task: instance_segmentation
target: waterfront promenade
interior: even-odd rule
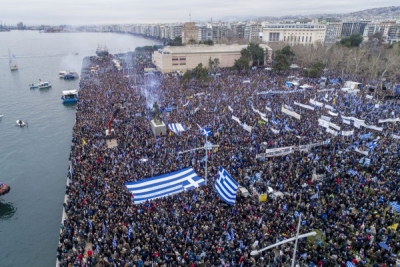
[[[398,118],[400,114],[399,104],[382,100],[379,90],[370,99],[364,90],[357,95],[348,95],[332,85],[333,91],[323,91],[314,79],[303,79],[304,83],[312,84],[314,88],[296,93],[268,96],[256,93],[270,90],[289,91],[283,87],[288,74],[268,74],[262,69],[239,73],[235,70],[223,69],[219,78],[212,79],[206,84],[199,84],[194,80],[182,84],[177,76],[156,74],[144,75],[143,68],[152,67],[150,54],[139,58],[124,57],[123,66],[133,66],[132,72],[127,74],[114,68],[111,57],[89,57],[81,74],[80,91],[70,157],[71,166],[66,189],[65,218],[62,222],[58,252],[58,266],[290,266],[293,247],[288,244],[280,246],[279,253],[268,251],[256,257],[250,255],[251,250],[259,249],[295,235],[298,214],[302,212],[301,232],[317,231],[317,238],[299,240],[297,261],[300,266],[394,266],[399,248],[399,233],[396,229],[399,218],[389,203],[400,201],[399,192],[399,123],[379,123],[379,120]],[[178,156],[178,152],[205,145],[197,125],[210,128],[214,135],[208,139],[220,147],[209,154],[209,184],[191,191],[137,205],[132,204],[132,197],[125,187],[125,183],[192,166],[200,176],[204,177],[203,153],[186,153]],[[251,195],[247,198],[238,192],[235,206],[230,206],[221,201],[215,192],[214,185],[219,166],[223,166]],[[159,102],[161,110],[176,103],[178,109],[163,115],[164,122],[183,124],[188,130],[179,135],[169,132],[163,137],[154,138],[149,124],[153,114],[148,110],[155,100]],[[328,140],[328,144],[282,156],[270,158],[255,157],[268,149],[312,144]],[[117,108],[121,109],[112,125],[119,146],[111,149],[107,147],[105,132],[108,123]],[[347,136],[335,134],[318,125],[320,116],[330,116],[330,122],[342,131],[354,133]],[[269,196],[266,202],[258,203],[258,193],[268,192],[268,188],[285,193],[280,197]],[[379,130],[348,124],[344,117],[353,117],[365,121],[365,125],[375,125]],[[309,99],[328,105],[331,109],[314,106],[313,111],[294,104],[310,105]],[[232,118],[232,114],[253,128],[250,133]],[[302,115],[299,120],[282,112],[282,107]],[[368,165],[359,160],[367,157],[370,161]],[[254,109],[265,114],[266,122]],[[367,83],[367,78],[359,77],[360,82]],[[367,151],[367,156],[358,151]]]

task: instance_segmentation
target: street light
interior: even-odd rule
[[[203,147],[200,147],[188,150],[183,151],[179,151],[178,154],[181,154],[193,151],[204,149],[206,156],[205,154],[206,159],[205,164],[205,184],[207,187],[207,169],[208,155],[208,151],[209,151],[216,147],[219,147],[219,145],[212,145],[212,143],[208,141],[207,140],[207,134],[205,137],[205,143]]]
[[[296,252],[297,248],[297,243],[299,238],[302,238],[310,236],[315,236],[316,234],[316,232],[310,232],[305,234],[299,235],[299,230],[301,222],[301,214],[299,215],[299,219],[296,236],[285,240],[274,244],[259,250],[253,250],[250,254],[250,255],[255,256],[259,255],[259,253],[270,249],[289,242],[294,241],[295,241],[294,252],[293,251],[292,262],[291,267],[294,267],[295,263]]]

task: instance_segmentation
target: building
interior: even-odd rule
[[[391,26],[388,32],[388,39],[389,44],[394,44],[392,43],[400,42],[400,24],[396,24],[392,26]]]
[[[368,38],[376,33],[381,33],[384,38],[386,39],[388,35],[390,27],[396,24],[396,21],[384,21],[380,22],[374,22],[368,23],[364,29],[363,36],[364,40],[368,40]]]
[[[364,31],[365,28],[370,21],[358,21],[356,22],[343,22],[342,27],[341,37],[348,37],[354,34],[359,34],[363,35]]]
[[[258,42],[262,40],[261,38],[260,40],[260,33],[262,33],[262,27],[260,23],[253,23],[245,26],[244,33],[244,38],[246,41],[253,42]]]
[[[326,29],[325,40],[324,42],[328,44],[332,44],[335,43],[340,40],[342,29],[342,22],[338,21],[332,21],[326,23]]]
[[[22,30],[26,28],[25,27],[23,23],[24,22],[20,22],[18,23],[17,24],[17,28],[18,30]]]
[[[182,27],[182,43],[184,44],[188,44],[192,42],[197,43],[199,42],[199,29],[195,24],[194,22],[186,22]]]
[[[220,63],[219,67],[233,67],[235,60],[239,59],[241,55],[240,53],[243,48],[247,48],[247,45],[237,45],[239,44],[229,45],[220,44],[212,46],[202,45],[172,46],[167,46],[153,53],[152,60],[158,70],[164,73],[169,73],[177,71],[184,72],[195,68],[201,62],[203,66],[208,67],[209,59],[218,59]],[[265,44],[259,45],[265,50],[265,57],[264,62],[269,62],[271,59],[272,49]]]
[[[302,44],[306,45],[319,43],[323,43],[325,40],[326,29],[326,25],[320,24],[315,22],[307,24],[301,23],[295,23],[273,24],[268,24],[264,26],[262,34],[262,41],[266,43],[273,42],[283,42],[287,43],[291,45],[298,44]]]

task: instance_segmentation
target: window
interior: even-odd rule
[[[177,62],[173,62],[172,65],[175,66],[179,65],[179,63]]]
[[[310,38],[309,42],[311,43],[312,39],[312,36],[310,36]]]
[[[302,38],[302,42],[304,42],[304,35]]]
[[[180,61],[186,61],[186,57],[180,57],[180,59],[179,57]]]
[[[186,65],[186,62],[180,62],[179,66],[180,65]]]

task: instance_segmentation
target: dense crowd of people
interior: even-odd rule
[[[124,72],[113,68],[112,56],[87,58],[82,73],[70,158],[70,166],[64,206],[65,218],[61,226],[60,243],[57,250],[59,266],[148,266],[291,266],[294,243],[287,243],[255,255],[251,252],[295,236],[298,223],[301,219],[300,234],[316,231],[317,236],[300,239],[297,245],[296,266],[395,266],[400,250],[400,238],[397,226],[399,216],[389,204],[400,201],[399,122],[379,123],[379,119],[392,119],[400,117],[400,108],[396,101],[386,101],[380,96],[381,90],[361,90],[357,95],[343,92],[340,84],[323,86],[315,79],[305,78],[297,81],[313,86],[307,89],[289,93],[257,94],[268,91],[294,91],[285,86],[288,74],[270,73],[261,68],[242,72],[223,68],[207,82],[199,82],[195,79],[182,83],[179,75],[165,75],[155,72],[143,73],[144,68],[152,67],[150,55],[124,56]],[[179,155],[177,152],[204,146],[204,139],[198,128],[209,128],[214,134],[207,139],[219,147],[211,151],[208,161],[208,184],[189,191],[135,205],[134,198],[124,185],[129,181],[135,181],[192,166],[199,176],[205,177],[204,154],[201,150]],[[248,190],[249,196],[238,190],[235,206],[228,205],[219,198],[214,188],[219,166],[223,166],[239,184]],[[178,135],[168,130],[165,136],[154,136],[149,122],[154,116],[152,109],[154,101],[158,102],[165,123],[180,123],[187,129]],[[314,144],[322,141],[326,142],[321,145],[280,156],[268,157],[263,153],[267,149]],[[317,123],[321,116],[330,117],[332,123],[341,127],[340,131],[354,131],[352,135],[346,136],[329,132]],[[365,120],[365,125],[374,125],[384,129],[371,129],[344,123],[342,116]],[[109,149],[105,133],[109,122],[118,145]],[[282,107],[300,114],[300,120],[281,112]],[[310,105],[309,99],[329,105],[332,109]],[[365,84],[374,82],[362,77],[352,77]],[[243,128],[232,116],[251,127],[250,131]],[[259,195],[270,192],[265,202],[259,202]],[[313,106],[314,110],[295,105],[294,102]],[[336,90],[317,92],[324,88],[331,88]],[[264,113],[263,119],[254,109]],[[171,112],[166,111],[168,107],[174,107]]]

